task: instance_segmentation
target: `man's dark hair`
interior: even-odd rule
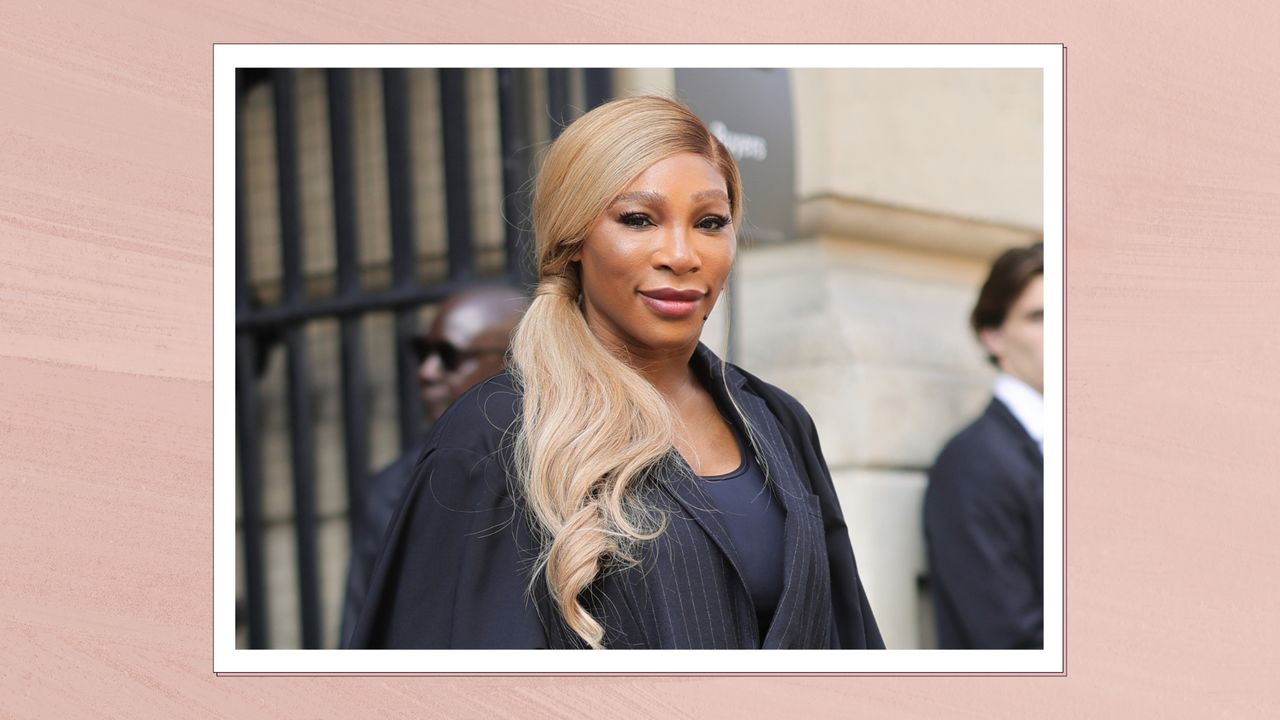
[[[1029,246],[1011,248],[1005,251],[996,259],[987,278],[982,287],[970,319],[973,331],[977,334],[984,329],[1002,326],[1010,309],[1017,299],[1035,277],[1043,275],[1043,241],[1038,241]],[[997,359],[988,353],[988,359],[993,365],[997,365]]]

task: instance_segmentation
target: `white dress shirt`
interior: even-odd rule
[[[1022,380],[1001,372],[996,379],[994,387],[994,396],[1006,406],[1026,431],[1037,442],[1043,454],[1044,412],[1044,403],[1042,395]]]

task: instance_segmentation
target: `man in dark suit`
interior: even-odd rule
[[[983,414],[949,441],[930,472],[924,507],[924,519],[940,648],[1043,648],[1043,246],[1037,243],[1029,247],[1009,249],[998,258],[982,288],[971,318],[972,328],[998,371],[992,399]]]
[[[528,298],[513,288],[505,286],[484,286],[449,297],[444,301],[427,332],[413,339],[419,366],[418,379],[428,420],[434,424],[454,401],[475,384],[503,370],[505,356],[513,331],[528,303]],[[353,539],[348,581],[340,636],[343,641],[353,628],[367,594],[371,574],[389,524],[413,475],[413,469],[423,447],[420,441],[384,469],[368,478],[362,493],[360,506],[352,509]]]

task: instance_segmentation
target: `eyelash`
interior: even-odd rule
[[[653,225],[652,221],[647,214],[638,212],[625,212],[618,216],[618,222],[628,227],[639,229],[644,227]],[[705,227],[702,229],[717,231],[721,230],[731,223],[731,218],[727,216],[713,214],[705,217],[700,220],[697,226],[700,226],[708,221],[714,221],[715,225],[711,227]],[[642,222],[636,223],[637,219]]]

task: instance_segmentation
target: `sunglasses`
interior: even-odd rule
[[[506,348],[492,347],[485,347],[461,349],[447,341],[418,337],[412,339],[412,347],[419,364],[424,362],[433,355],[438,356],[445,369],[451,372],[457,370],[464,361],[488,355],[501,355],[506,352]]]

